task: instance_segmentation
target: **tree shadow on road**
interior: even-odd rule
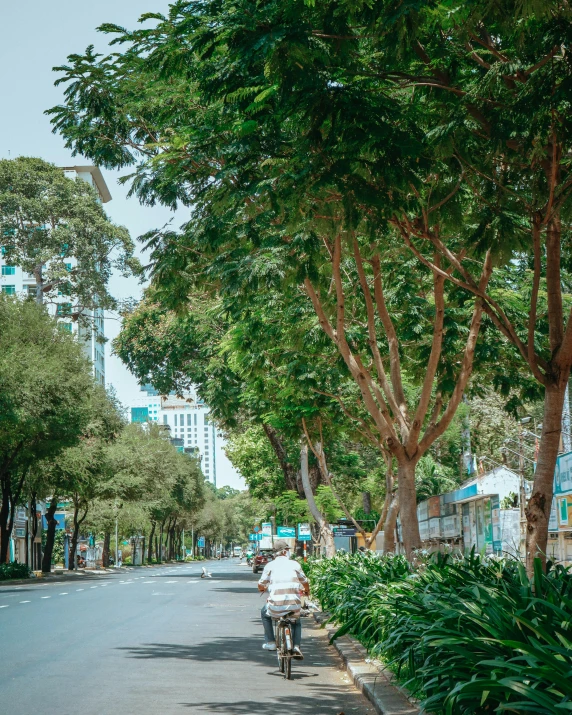
[[[213,662],[245,660],[262,664],[273,665],[276,659],[274,655],[261,649],[261,636],[257,637],[229,637],[210,640],[206,642],[189,644],[155,643],[142,644],[138,646],[128,647],[122,647],[118,649],[127,652],[127,657],[141,659],[179,659],[206,662]]]
[[[330,686],[312,686],[307,697],[294,694],[282,696],[276,696],[266,702],[261,699],[241,700],[234,702],[209,702],[179,703],[184,707],[193,709],[198,712],[213,713],[222,713],[229,715],[273,715],[279,713],[291,713],[295,715],[338,715],[355,711],[361,703],[356,698],[355,694],[349,693],[342,688]],[[373,711],[366,707],[359,708],[360,715]]]

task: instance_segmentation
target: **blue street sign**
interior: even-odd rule
[[[205,546],[205,537],[203,536],[199,537],[198,538],[197,543],[197,547],[200,548],[204,548]]]
[[[311,541],[311,531],[309,523],[298,523],[298,541]]]
[[[295,538],[296,535],[296,531],[295,527],[277,526],[277,537],[282,538]]]

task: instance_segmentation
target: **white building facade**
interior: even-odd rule
[[[104,311],[99,309],[82,311],[83,320],[81,324],[77,321],[73,321],[69,315],[69,299],[63,295],[58,295],[54,302],[47,306],[52,314],[58,315],[62,328],[77,335],[78,340],[93,366],[93,373],[96,381],[105,386],[105,360],[104,345],[105,341],[104,320]],[[26,272],[15,266],[9,265],[2,254],[0,258],[0,290],[5,293],[19,296],[36,295],[36,281],[34,275]],[[79,178],[87,182],[97,190],[101,203],[106,203],[112,199],[100,170],[94,166],[63,167],[64,174],[69,178]],[[67,266],[70,271],[75,266],[75,260],[71,257]]]
[[[216,487],[216,428],[209,418],[209,409],[195,392],[188,392],[181,398],[174,395],[161,396],[151,386],[143,386],[141,397],[133,401],[130,412],[130,418],[132,422],[153,422],[164,426],[169,429],[170,435],[175,444],[183,451],[196,454],[200,460],[203,474]]]

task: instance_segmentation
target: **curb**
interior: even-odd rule
[[[372,704],[378,715],[419,715],[420,711],[415,702],[408,698],[405,692],[395,684],[393,676],[388,670],[378,667],[369,661],[368,654],[365,648],[355,639],[347,635],[334,640],[332,644],[340,656],[347,671],[351,676],[355,685]],[[313,616],[316,622],[327,631],[330,638],[338,629],[325,627],[326,614],[313,612]]]

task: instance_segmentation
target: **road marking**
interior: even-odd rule
[[[21,604],[25,603],[29,603],[32,601],[28,600],[23,600],[25,601],[20,601]]]
[[[10,606],[7,605],[2,605],[1,604],[0,609],[2,608],[6,608]]]
[[[154,583],[157,581],[153,580],[148,580],[150,581],[144,581],[141,583],[148,584]]]
[[[58,595],[68,595],[68,592],[63,592]]]
[[[98,588],[98,586],[91,586],[93,587],[89,587],[92,589]]]
[[[84,591],[84,589],[82,588],[78,589],[76,589],[77,592],[82,591]]]
[[[168,581],[164,583],[169,584],[177,583],[177,581]]]
[[[48,599],[51,597],[49,596],[45,596],[41,597],[41,599]]]

